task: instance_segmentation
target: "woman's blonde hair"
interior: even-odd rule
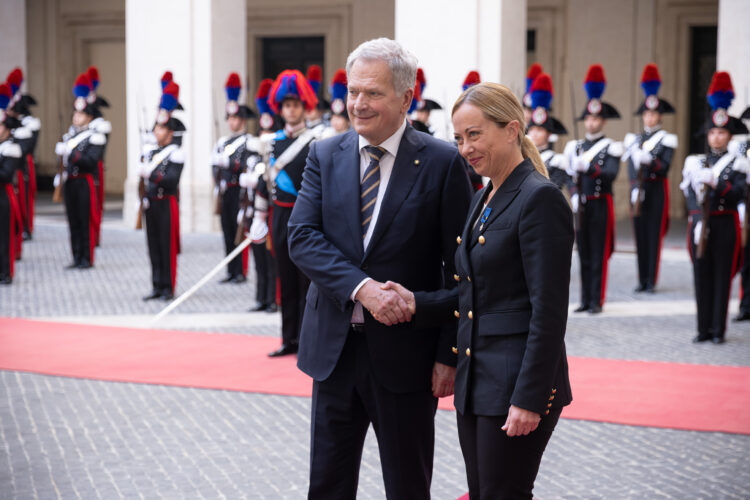
[[[481,110],[487,119],[494,122],[500,127],[504,127],[510,122],[516,119],[519,125],[518,144],[524,159],[529,159],[539,173],[549,178],[548,171],[540,156],[537,148],[524,132],[525,121],[523,110],[519,101],[509,88],[501,84],[489,82],[483,82],[467,88],[459,97],[453,106],[451,116],[465,103],[470,104]]]

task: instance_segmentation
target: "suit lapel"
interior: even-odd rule
[[[476,220],[483,205],[482,201],[485,197],[487,192],[488,187],[485,187],[475,196],[473,204],[470,210],[461,235],[461,242],[458,246],[457,251],[467,271],[471,274],[472,272],[469,255],[469,252],[474,221]]]
[[[415,182],[421,167],[416,162],[419,158],[419,151],[424,148],[424,144],[413,129],[407,125],[398,150],[386,191],[381,204],[377,220],[363,260],[367,258],[369,254],[389,227],[393,219],[410,192]]]
[[[333,155],[333,176],[338,186],[338,192],[342,201],[343,215],[347,222],[349,231],[353,238],[354,246],[357,250],[357,256],[361,258],[364,252],[360,219],[360,157],[358,147],[358,136],[356,132],[350,131],[347,137],[342,140],[337,151]]]
[[[529,160],[525,160],[516,167],[495,194],[488,205],[491,209],[490,215],[479,231],[475,232],[471,242],[472,248],[477,242],[479,237],[493,222],[497,217],[503,213],[515,198],[520,191],[520,186],[525,179],[534,169]],[[492,189],[491,183],[484,189]]]

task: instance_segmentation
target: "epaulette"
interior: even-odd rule
[[[23,127],[27,128],[33,132],[39,131],[41,127],[41,123],[40,119],[32,116],[25,116],[21,121]]]
[[[32,138],[33,134],[32,135],[32,130],[24,126],[13,129],[12,136],[16,139],[20,140],[24,140]]]
[[[176,150],[171,153],[169,157],[169,161],[175,163],[184,163],[185,159],[185,157],[184,152],[182,148],[177,148]]]
[[[568,156],[572,155],[574,154],[576,149],[581,141],[579,140],[570,140],[566,145],[564,149],[564,154]]]
[[[93,145],[102,146],[106,144],[106,137],[103,133],[95,132],[89,137],[88,142]]]
[[[637,139],[637,135],[633,133],[627,133],[623,141],[623,145],[625,149],[629,148],[635,143]]]
[[[673,134],[668,134],[662,139],[661,143],[663,146],[675,149],[678,147],[678,139],[677,135]]]
[[[623,143],[618,141],[619,142],[614,142],[610,143],[607,149],[607,153],[611,156],[618,158],[622,156],[624,152]]]
[[[93,130],[98,133],[105,134],[110,134],[112,130],[111,122],[102,119],[97,121],[94,125]]]
[[[264,149],[264,145],[262,140],[258,138],[248,134],[246,145],[247,150],[261,154],[263,153]]]
[[[742,156],[736,156],[733,165],[733,170],[748,174],[750,170],[750,163],[747,158],[748,157]]]
[[[18,158],[22,158],[22,152],[21,147],[15,143],[11,143],[7,145],[2,149],[2,155],[6,157]]]

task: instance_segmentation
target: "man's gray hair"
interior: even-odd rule
[[[391,72],[394,90],[400,95],[404,94],[407,90],[415,86],[418,61],[416,57],[394,40],[386,38],[378,38],[361,43],[347,58],[346,67],[347,77],[356,59],[360,59],[368,61],[375,61],[380,60],[386,62]]]

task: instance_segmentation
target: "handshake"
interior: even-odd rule
[[[391,281],[383,283],[370,279],[358,290],[354,298],[362,304],[376,320],[388,326],[410,321],[417,310],[414,294],[399,284]]]

